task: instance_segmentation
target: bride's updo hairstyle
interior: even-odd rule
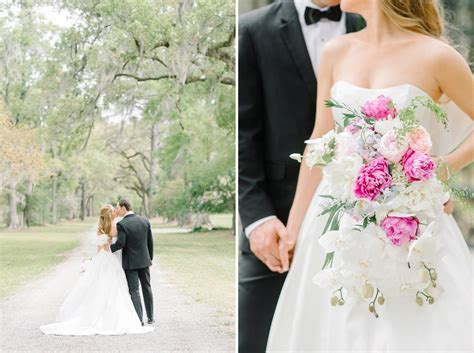
[[[385,15],[401,28],[447,41],[445,37],[445,23],[443,9],[438,0],[379,0],[380,7]]]
[[[100,208],[97,235],[106,234],[110,239],[110,235],[112,227],[112,214],[113,208],[111,205],[107,205]]]

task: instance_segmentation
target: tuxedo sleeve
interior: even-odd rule
[[[262,80],[258,67],[254,44],[248,27],[241,25],[239,29],[239,77],[238,99],[239,103],[238,134],[238,156],[239,168],[238,172],[239,194],[239,214],[244,228],[256,221],[275,214],[273,204],[266,191],[263,145],[263,121],[265,114]]]
[[[117,224],[117,240],[115,244],[111,244],[110,248],[112,252],[114,252],[121,249],[125,246],[126,242],[126,234],[123,227],[120,222],[118,223]]]
[[[153,260],[154,247],[153,242],[153,238],[152,234],[151,227],[150,223],[148,221],[148,226],[147,243],[148,249],[151,261],[152,260]]]

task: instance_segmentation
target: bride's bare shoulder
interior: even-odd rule
[[[461,65],[466,66],[468,65],[466,60],[461,53],[449,44],[440,40],[433,39],[432,48],[431,47],[432,53],[432,59],[437,67],[441,68],[445,65]]]
[[[415,44],[416,48],[420,53],[424,53],[426,57],[431,59],[434,63],[440,60],[446,63],[445,60],[447,60],[452,63],[454,63],[460,59],[464,60],[463,56],[451,45],[445,41],[437,38],[432,37],[422,34],[418,34],[414,36],[413,44]]]

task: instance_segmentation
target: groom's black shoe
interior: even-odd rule
[[[144,322],[142,320],[141,325],[142,326],[144,326]]]
[[[155,323],[154,319],[148,319],[147,323],[150,324],[154,324]]]

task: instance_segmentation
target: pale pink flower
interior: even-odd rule
[[[420,126],[410,132],[407,136],[407,140],[410,147],[414,150],[425,154],[429,154],[432,146],[432,142],[429,134],[425,128]]]
[[[396,132],[393,130],[391,130],[384,135],[383,135],[377,147],[378,152],[384,157],[388,160],[393,163],[399,162],[408,149],[408,142],[404,138],[400,140],[397,136]]]

